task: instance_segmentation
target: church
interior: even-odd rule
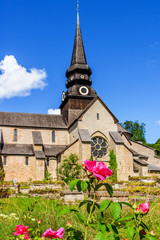
[[[72,56],[71,63],[66,73],[66,83],[67,91],[62,93],[62,101],[60,105],[61,115],[38,114],[7,112],[0,112],[0,165],[5,173],[5,181],[12,181],[15,177],[19,183],[32,179],[32,181],[44,179],[46,168],[52,175],[53,179],[58,179],[57,170],[64,158],[72,153],[78,155],[81,163],[92,156],[96,161],[101,161],[108,165],[110,151],[113,149],[117,159],[118,168],[117,173],[119,181],[127,181],[129,176],[146,176],[160,174],[160,158],[156,156],[156,151],[152,148],[144,145],[140,142],[136,142],[131,139],[132,134],[120,125],[116,117],[100,98],[92,87],[92,83],[91,76],[92,72],[87,63],[81,32],[79,21],[79,13],[77,13],[77,23],[76,32]]]

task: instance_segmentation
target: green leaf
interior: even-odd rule
[[[126,205],[132,208],[132,205],[130,203],[124,202],[120,202],[118,203]]]
[[[135,223],[132,221],[130,221],[126,223],[126,227],[129,227],[133,225]]]
[[[106,232],[106,226],[103,224],[99,224],[99,228],[102,232]]]
[[[78,179],[74,179],[76,180],[71,181],[70,186],[70,190],[73,191],[75,187],[80,180]]]
[[[96,235],[95,240],[107,240],[106,232],[100,232]],[[114,238],[113,237],[113,239],[114,239]]]
[[[144,236],[150,240],[156,240],[158,239],[152,236],[146,235]]]
[[[68,178],[64,179],[64,182],[67,183],[72,180],[74,179],[71,177],[66,177]]]
[[[81,181],[80,179],[77,183],[77,188],[78,192],[81,192],[82,188],[81,190]]]
[[[119,219],[118,222],[129,220],[131,220],[135,217],[129,216],[128,217],[124,217]]]
[[[106,240],[115,240],[114,236],[110,236],[106,238],[108,239]]]
[[[134,227],[128,227],[127,229],[127,233],[128,237],[132,239],[135,233],[135,231]]]
[[[85,223],[83,222],[86,221],[86,218],[82,216],[79,212],[75,212],[76,215],[81,223]]]
[[[109,207],[110,201],[108,200],[103,200],[100,205],[100,212],[104,211],[105,209]]]
[[[95,189],[96,191],[105,184],[101,183],[97,185],[96,185]]]
[[[81,188],[84,193],[88,187],[88,185],[86,181],[81,181]]]
[[[118,220],[118,219],[121,215],[122,208],[120,204],[117,202],[116,203],[112,202],[110,206],[111,213],[114,219],[117,220]]]
[[[106,189],[111,197],[113,196],[113,189],[111,185],[107,183],[106,183],[103,185],[107,188]]]
[[[63,215],[64,215],[71,212],[71,209],[67,208],[64,209],[56,216],[61,217]]]
[[[88,203],[89,201],[92,205],[93,203],[93,202],[89,200],[86,200],[84,201],[79,204],[79,208],[83,206],[83,205]]]

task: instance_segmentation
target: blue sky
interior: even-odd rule
[[[160,0],[102,0],[98,1],[90,0],[80,0],[80,22],[85,49],[88,64],[91,68],[93,72],[92,76],[93,86],[98,94],[119,120],[121,122],[128,120],[137,121],[146,123],[146,140],[151,143],[156,141],[160,136],[160,21]],[[0,67],[1,71],[0,80],[0,111],[42,113],[47,113],[50,108],[57,109],[61,102],[61,95],[63,90],[65,90],[65,72],[70,65],[76,26],[76,0],[63,0],[59,1],[49,0],[0,0],[1,11],[0,16],[1,27],[0,36]],[[13,80],[12,75],[16,76],[18,70],[19,76]]]

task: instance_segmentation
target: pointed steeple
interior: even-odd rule
[[[79,1],[77,0],[77,24],[73,50],[71,62],[70,66],[66,72],[67,81],[66,82],[67,91],[62,93],[62,102],[60,106],[61,112],[66,122],[69,124],[80,114],[97,95],[95,90],[91,87],[92,82],[90,76],[93,73],[87,64],[82,37],[79,20]]]
[[[79,84],[84,83],[82,84],[89,85],[89,87],[92,83],[90,78],[90,74],[91,76],[92,72],[87,63],[82,37],[79,20],[79,11],[77,11],[77,24],[75,37],[73,51],[72,55],[71,64],[67,71],[66,72],[66,76],[68,79],[66,82],[66,87],[68,88],[78,83]]]
[[[79,13],[77,10],[77,25],[75,38],[73,52],[72,56],[71,65],[78,64],[87,64],[84,48],[82,37],[79,21]]]

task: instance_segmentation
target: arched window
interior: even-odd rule
[[[92,139],[91,148],[91,152],[93,156],[93,157],[97,158],[101,158],[107,154],[108,145],[106,140],[103,138],[99,137],[95,137],[93,138]]]
[[[17,142],[17,133],[18,133],[17,129],[14,129],[14,142]]]
[[[55,131],[52,131],[52,142],[55,142]]]

